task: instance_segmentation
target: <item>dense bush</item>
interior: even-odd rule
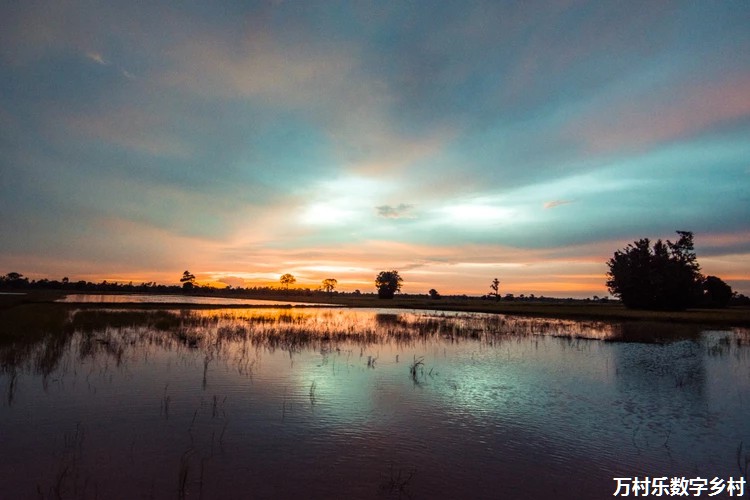
[[[656,240],[652,248],[649,239],[645,238],[628,245],[624,250],[617,250],[612,258],[607,262],[609,268],[607,286],[610,292],[621,299],[626,307],[644,309],[680,310],[699,304],[703,294],[703,280],[694,250],[692,232],[678,231],[680,237],[677,242]]]

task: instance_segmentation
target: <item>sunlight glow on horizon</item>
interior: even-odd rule
[[[316,203],[309,206],[302,215],[300,219],[302,223],[310,225],[316,225],[331,226],[342,225],[355,220],[356,214],[354,211],[345,209],[330,203]]]
[[[518,210],[480,203],[468,203],[443,207],[436,211],[445,217],[440,219],[439,218],[438,223],[444,221],[450,224],[461,226],[512,225],[522,222],[522,216]]]

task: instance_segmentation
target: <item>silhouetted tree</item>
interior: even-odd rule
[[[429,293],[430,298],[435,300],[440,299],[440,295],[438,291],[437,290],[433,288],[434,289],[430,289],[428,293]]]
[[[491,283],[490,287],[492,291],[490,295],[491,295],[495,296],[496,300],[500,300],[500,296],[499,289],[500,281],[496,278],[495,277]]]
[[[296,283],[296,279],[292,274],[286,273],[287,274],[283,274],[280,278],[280,282],[282,286],[283,286],[285,290],[288,290],[289,286],[295,283]]]
[[[330,295],[333,291],[337,285],[337,280],[334,278],[327,278],[322,281],[322,286],[325,291]]]
[[[191,273],[187,270],[185,270],[182,277],[180,281],[184,290],[188,291],[193,289],[195,284],[196,277]]]
[[[703,305],[710,307],[718,307],[720,308],[727,307],[733,296],[733,292],[730,286],[718,277],[714,276],[708,276],[702,281],[703,299]]]
[[[382,299],[392,299],[396,292],[400,291],[403,280],[395,269],[390,271],[381,271],[377,276],[375,280],[375,284],[378,290],[378,297]]]
[[[4,277],[0,277],[0,285],[10,288],[24,288],[28,287],[29,283],[29,279],[21,274],[16,272],[8,272]]]
[[[612,258],[607,263],[609,268],[607,286],[610,292],[620,298],[626,307],[644,309],[681,310],[696,304],[702,293],[701,286],[702,278],[693,245],[693,233],[685,231],[676,231],[680,237],[676,244],[668,240],[664,243],[659,239],[651,248],[649,239],[645,238],[628,245],[624,250],[617,250]]]

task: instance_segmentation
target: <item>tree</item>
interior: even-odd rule
[[[703,299],[703,305],[710,307],[715,307],[722,308],[727,307],[734,294],[731,287],[721,279],[715,276],[708,276],[702,281]]]
[[[322,286],[325,291],[330,295],[333,291],[337,285],[337,280],[333,278],[327,278],[322,281]]]
[[[195,284],[196,277],[191,273],[187,270],[185,270],[182,277],[180,281],[183,285],[183,290],[192,290]]]
[[[430,298],[434,300],[440,299],[440,295],[438,291],[437,290],[433,288],[434,289],[430,289],[428,293],[429,293]]]
[[[375,284],[378,290],[378,297],[382,299],[392,299],[396,292],[400,291],[403,280],[399,275],[398,271],[394,270],[389,271],[381,271],[377,276],[375,280]]]
[[[490,295],[494,295],[496,299],[496,300],[500,300],[499,288],[500,282],[497,278],[494,278],[492,282],[491,283],[490,287],[492,291]]]
[[[16,272],[9,272],[4,276],[0,277],[0,286],[11,288],[24,288],[29,286],[29,279],[21,274]]]
[[[283,274],[280,278],[280,282],[283,287],[287,290],[288,290],[289,286],[294,284],[295,282],[296,284],[296,279],[292,274],[286,273],[287,274]]]
[[[651,248],[649,239],[645,238],[628,245],[624,250],[617,250],[607,264],[609,268],[607,284],[610,293],[620,298],[627,308],[669,310],[682,310],[696,304],[702,295],[701,285],[703,280],[694,250],[692,232],[676,231],[680,237],[676,244],[668,240],[664,243],[659,239]]]

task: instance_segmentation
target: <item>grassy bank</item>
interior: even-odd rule
[[[395,298],[391,300],[382,300],[372,297],[334,297],[327,302],[352,307],[384,307],[455,311],[478,312],[514,315],[535,316],[566,319],[591,319],[617,321],[658,321],[728,326],[750,326],[750,308],[698,309],[677,312],[669,311],[647,311],[627,309],[619,303],[601,303],[581,301],[495,301],[473,298],[455,300],[450,298],[434,300],[423,298]]]

